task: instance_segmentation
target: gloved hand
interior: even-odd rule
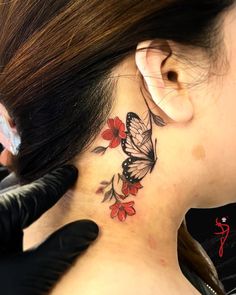
[[[88,248],[91,243],[95,240],[98,234],[98,226],[93,221],[85,220],[76,221],[66,225],[61,228],[48,237],[45,241],[38,246],[26,251],[22,251],[23,230],[37,219],[46,211],[53,206],[75,181],[78,175],[78,171],[73,165],[66,165],[47,174],[34,182],[0,194],[0,294],[5,295],[39,295],[46,294],[79,255]]]

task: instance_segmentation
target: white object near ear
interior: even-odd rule
[[[6,114],[2,105],[1,104],[0,111],[0,142],[4,147],[6,149],[14,155],[17,155],[19,150],[20,142],[21,144],[21,139],[16,129],[11,127],[6,117]]]

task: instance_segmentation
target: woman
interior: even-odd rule
[[[188,233],[185,222],[185,213],[191,208],[212,208],[235,202],[236,185],[234,177],[236,170],[234,158],[236,145],[235,135],[235,70],[236,66],[235,9],[233,0],[197,1],[156,1],[97,0],[85,1],[23,1],[17,0],[0,5],[1,71],[0,81],[2,106],[5,110],[5,117],[13,131],[19,134],[21,141],[18,154],[11,154],[6,148],[2,154],[2,164],[8,164],[23,184],[30,182],[54,168],[70,162],[79,168],[80,177],[76,184],[54,207],[25,232],[25,249],[39,242],[60,226],[71,221],[82,218],[93,219],[100,227],[100,237],[50,294],[147,294],[225,294],[223,285],[219,281],[214,267],[204,250]],[[195,287],[201,278],[201,287]]]

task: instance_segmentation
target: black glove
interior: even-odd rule
[[[73,222],[62,227],[47,238],[43,243],[38,246],[26,251],[22,252],[23,230],[41,216],[46,211],[53,206],[75,181],[78,175],[78,171],[73,165],[66,165],[47,174],[41,178],[30,184],[11,190],[0,195],[0,294],[7,295],[37,295],[47,294],[64,272],[69,268],[72,263],[96,238],[98,234],[98,226],[93,221],[87,220],[82,220]]]

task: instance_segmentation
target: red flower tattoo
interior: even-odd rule
[[[156,148],[157,139],[153,143],[152,136],[152,124],[162,127],[166,125],[162,118],[153,114],[146,103],[148,110],[148,123],[146,119],[142,120],[135,112],[129,112],[126,116],[126,126],[117,115],[114,119],[110,118],[107,120],[108,128],[100,134],[102,138],[109,141],[109,146],[98,146],[91,151],[94,153],[104,155],[108,148],[115,148],[121,145],[122,150],[128,157],[123,161],[121,166],[123,170],[122,174],[118,173],[114,174],[110,181],[105,180],[101,182],[99,187],[96,192],[98,194],[103,194],[104,196],[102,203],[114,200],[114,204],[109,207],[111,211],[110,214],[111,218],[117,217],[120,222],[125,221],[128,216],[132,216],[136,214],[134,207],[135,201],[124,202],[127,197],[131,196],[136,196],[139,190],[144,187],[141,184],[142,179],[149,173],[151,173],[157,161]]]
[[[109,147],[111,148],[115,148],[120,145],[121,139],[125,139],[127,135],[126,136],[125,129],[125,124],[117,117],[114,118],[116,119],[108,119],[107,123],[109,128],[110,129],[105,130],[101,135],[103,139],[111,141],[110,142]]]
[[[123,180],[122,191],[122,193],[126,196],[128,196],[130,194],[136,196],[136,193],[137,195],[139,189],[143,188],[143,187],[140,182],[135,183],[131,183],[125,180]]]
[[[131,216],[136,214],[136,212],[134,208],[133,209],[134,201],[131,201],[126,203],[117,202],[108,208],[112,209],[111,210],[111,218],[115,218],[117,216],[120,222],[121,221],[125,221],[127,216],[127,215]]]

